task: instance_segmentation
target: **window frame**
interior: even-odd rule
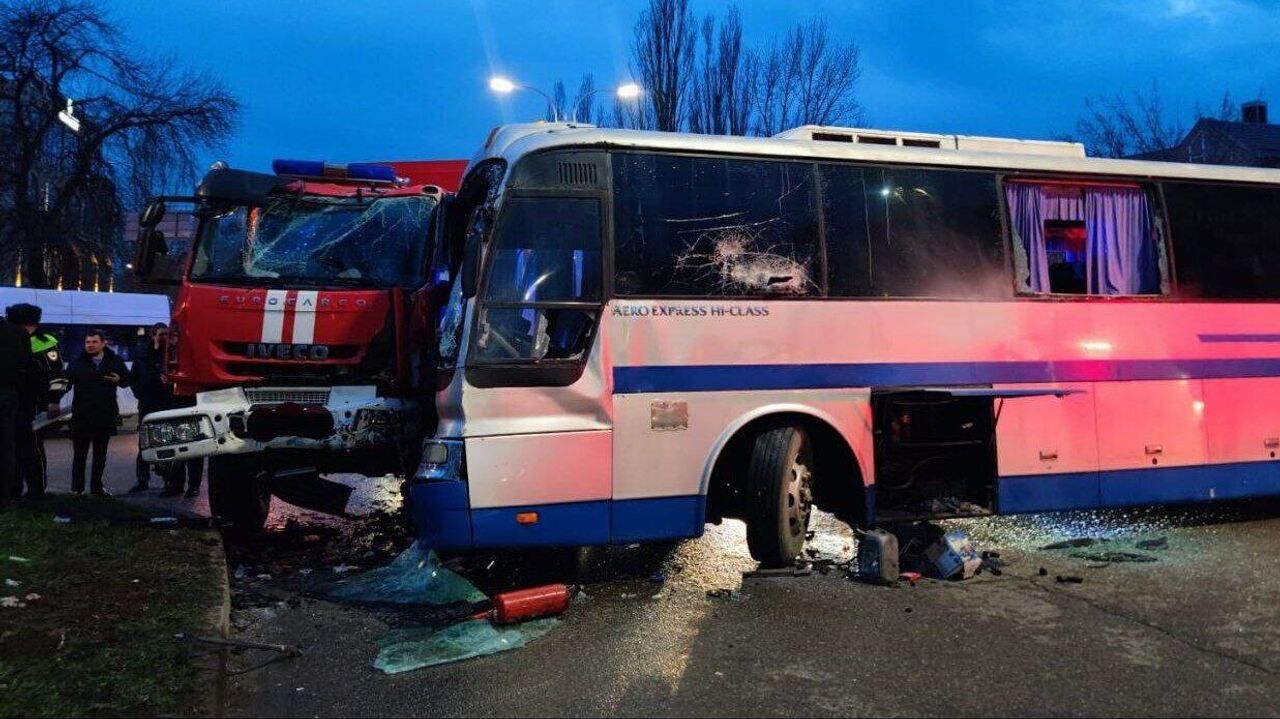
[[[1178,282],[1176,255],[1173,238],[1178,229],[1168,218],[1168,204],[1164,197],[1164,189],[1166,185],[1176,184],[1191,185],[1211,185],[1224,188],[1267,189],[1280,192],[1280,183],[1247,182],[1224,180],[1212,178],[1153,178],[1153,182],[1159,187],[1162,204],[1162,208],[1165,212],[1166,240],[1169,246],[1171,282],[1172,292],[1177,300],[1184,303],[1255,304],[1280,304],[1280,294],[1273,298],[1232,298],[1193,296],[1182,295],[1181,286]]]
[[[1011,282],[1014,293],[1013,301],[1068,302],[1165,302],[1179,300],[1171,230],[1162,188],[1162,180],[1155,178],[1133,178],[1125,176],[1067,175],[1036,172],[1003,171],[998,173],[999,200]],[[1158,278],[1167,291],[1156,294],[1118,295],[1059,293],[1036,293],[1022,290],[1019,286],[1019,269],[1016,263],[1018,257],[1005,187],[1011,182],[1021,184],[1045,184],[1081,187],[1124,187],[1142,189],[1148,197],[1148,216],[1153,226],[1160,229],[1156,254],[1157,272],[1161,271],[1160,260],[1165,259],[1165,273]]]
[[[654,300],[663,301],[812,301],[829,299],[829,289],[826,234],[822,208],[822,197],[818,174],[819,159],[764,155],[748,155],[699,151],[667,151],[656,148],[610,149],[609,174],[607,190],[611,206],[608,229],[607,258],[607,298],[611,300],[628,301]],[[615,291],[617,249],[615,215],[612,205],[616,195],[612,158],[621,155],[638,155],[662,157],[732,161],[783,163],[794,165],[808,165],[815,203],[813,207],[818,233],[814,258],[820,270],[819,293],[808,295],[771,294],[748,295],[744,294],[722,295],[654,294],[656,293],[620,294]]]
[[[609,232],[612,219],[610,193],[607,185],[596,189],[533,187],[505,188],[495,206],[497,218],[483,246],[480,276],[473,299],[472,324],[466,350],[465,375],[468,384],[481,388],[527,386],[567,386],[577,381],[583,374],[598,336],[604,305],[612,294]],[[591,199],[597,201],[599,212],[600,296],[598,301],[489,302],[485,299],[495,257],[494,246],[510,221],[510,213],[504,211],[509,202],[521,199]],[[556,309],[577,310],[594,314],[589,340],[580,357],[569,359],[536,360],[523,358],[495,359],[477,357],[481,323],[485,312],[490,309]]]

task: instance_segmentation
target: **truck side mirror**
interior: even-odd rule
[[[168,248],[164,233],[151,227],[143,225],[139,230],[133,267],[135,275],[143,279],[148,278],[153,272],[157,257],[168,255]]]
[[[157,199],[149,202],[141,214],[139,222],[141,227],[153,228],[157,226],[166,213],[166,205],[163,200]]]

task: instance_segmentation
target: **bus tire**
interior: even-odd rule
[[[252,462],[236,457],[210,457],[208,472],[208,491],[210,514],[224,520],[230,524],[230,529],[244,533],[255,533],[261,531],[269,514],[271,499],[269,486],[261,470],[254,467]]]
[[[748,501],[746,516],[748,546],[752,557],[766,567],[782,567],[790,565],[802,551],[812,510],[812,485],[813,449],[807,433],[800,426],[784,425],[765,430],[756,437],[749,462],[747,479]]]

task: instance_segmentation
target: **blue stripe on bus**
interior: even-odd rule
[[[705,528],[705,496],[688,496],[596,501],[476,509],[471,512],[473,547],[585,546],[677,539],[700,536]],[[516,515],[523,512],[537,512],[537,523],[520,525],[516,521]]]
[[[1245,462],[1224,464],[1149,468],[1063,474],[1011,476],[998,479],[998,512],[1009,513],[1132,506],[1245,498],[1280,494],[1280,462]]]
[[[1198,337],[1201,342],[1208,343],[1233,343],[1237,342],[1246,343],[1280,343],[1280,334],[1254,334],[1242,333],[1240,334],[1199,334]]]
[[[817,364],[689,365],[679,366],[626,366],[613,368],[614,394],[747,390],[775,390],[934,385],[1226,378],[1280,376],[1280,358],[1233,358],[1229,359],[1084,360],[1050,361]]]

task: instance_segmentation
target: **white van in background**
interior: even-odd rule
[[[135,349],[146,337],[147,331],[156,322],[168,323],[170,319],[170,300],[165,294],[156,294],[45,290],[0,286],[0,309],[19,303],[29,303],[40,307],[44,313],[40,327],[58,337],[64,366],[82,352],[85,335],[93,329],[104,330],[109,346],[131,367]],[[137,414],[137,401],[130,389],[124,388],[118,394],[121,415],[127,417]],[[55,421],[64,421],[70,417],[71,392],[62,398],[63,413]],[[42,413],[36,420],[37,430],[50,422]]]

